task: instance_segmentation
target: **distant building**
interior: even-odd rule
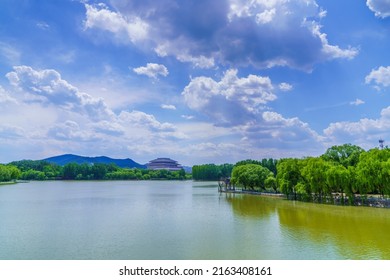
[[[384,142],[386,142],[382,139],[379,139],[379,145],[380,149],[383,149],[384,147]]]
[[[147,169],[152,170],[162,170],[177,171],[182,169],[182,166],[176,161],[169,158],[158,158],[151,161],[147,164]]]

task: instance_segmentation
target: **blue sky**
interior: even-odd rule
[[[0,163],[23,159],[39,159],[65,153],[93,156],[104,155],[119,158],[131,158],[143,164],[156,157],[171,157],[186,165],[231,162],[246,159],[317,156],[333,145],[351,143],[367,149],[377,146],[380,138],[390,141],[390,2],[386,0],[345,0],[341,1],[309,0],[187,0],[130,0],[93,1],[59,0],[22,0],[16,6],[13,0],[1,0],[0,6]]]

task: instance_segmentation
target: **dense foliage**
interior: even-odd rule
[[[260,161],[249,159],[237,162],[235,165],[236,166],[244,165],[249,164],[256,164],[266,168],[270,171],[276,176],[277,172],[277,166],[278,160],[270,158],[269,159],[265,159],[265,158]]]
[[[344,196],[348,198],[349,203],[352,203],[356,196],[366,198],[368,194],[373,195],[390,195],[390,149],[385,149],[381,150],[376,148],[366,151],[357,146],[346,144],[341,146],[335,146],[328,149],[325,154],[319,157],[312,157],[301,159],[284,159],[279,162],[277,166],[278,171],[276,179],[281,191],[290,197],[306,200],[325,201],[331,201],[336,197],[340,197],[341,202],[344,202]]]
[[[100,163],[90,164],[84,163],[80,164],[74,163],[69,163],[63,166],[43,161],[23,160],[10,163],[7,168],[13,168],[14,172],[12,179],[33,180],[51,180],[55,179],[72,180],[147,180],[151,179],[156,180],[177,180],[192,179],[184,170],[177,171],[157,170],[135,169],[121,168],[114,164],[108,164]],[[0,165],[0,181],[2,178],[2,170]]]
[[[19,161],[14,161],[9,164],[16,167],[21,171],[20,177],[19,178],[23,180],[41,180],[54,179],[62,177],[62,168],[61,166],[44,161],[38,160],[37,161],[31,160],[23,160]]]
[[[18,179],[19,178],[21,174],[20,170],[16,167],[11,165],[6,165],[0,164],[0,182],[7,182]]]
[[[271,159],[263,159],[260,161],[249,159],[237,162],[235,165],[226,163],[220,165],[210,164],[196,165],[192,167],[192,176],[194,180],[201,180],[205,181],[210,180],[215,180],[213,181],[219,180],[222,178],[227,178],[232,176],[233,167],[237,167],[242,165],[246,165],[250,164],[259,165],[266,168],[274,174],[276,175],[277,171],[276,164],[277,166],[277,160],[269,158]]]
[[[212,180],[216,181],[222,178],[230,177],[233,168],[233,164],[229,164],[225,163],[227,164],[217,165],[213,164],[195,165],[192,168],[192,176],[194,180],[201,180],[205,181]]]
[[[249,189],[253,191],[256,190],[266,190],[266,185],[265,183],[268,177],[273,177],[274,175],[269,169],[258,164],[249,163],[251,164],[247,164],[239,165],[234,167],[232,173],[231,182],[233,185],[240,186],[244,189]]]
[[[245,160],[236,163],[230,175],[221,176],[218,166],[212,164],[197,166],[192,170],[194,179],[206,179],[216,180],[222,177],[231,177],[231,183],[237,187],[253,191],[266,191],[281,192],[286,194],[288,198],[322,202],[338,201],[352,203],[356,198],[365,199],[369,195],[390,196],[390,148],[380,149],[376,148],[366,151],[358,146],[350,144],[330,147],[324,154],[318,157],[296,158],[286,158],[278,160],[271,159],[255,160]]]

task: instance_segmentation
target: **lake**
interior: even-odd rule
[[[217,183],[211,182],[172,181],[44,181],[0,186],[0,259],[94,259],[177,259],[181,260],[202,259],[271,259],[275,260],[344,259],[390,259],[390,209],[326,205],[289,201],[279,198],[237,194],[220,194],[217,190]]]

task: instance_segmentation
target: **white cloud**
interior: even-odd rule
[[[306,150],[310,154],[323,150],[323,142],[326,139],[310,128],[309,124],[303,122],[296,117],[292,118],[286,118],[278,113],[270,111],[264,111],[257,121],[252,123],[249,123],[241,128],[244,135],[248,142],[250,142],[253,147],[262,148],[276,148],[282,150],[287,150],[292,149],[298,152]]]
[[[117,122],[111,122],[104,120],[97,123],[94,123],[92,126],[95,131],[99,133],[101,133],[113,136],[120,136],[124,135],[125,129],[124,127]]]
[[[119,108],[114,112],[100,99],[83,92],[62,78],[59,72],[50,69],[42,70],[37,70],[27,66],[18,66],[6,75],[12,87],[12,95],[2,87],[0,87],[0,107],[2,114],[0,128],[0,142],[7,147],[13,146],[14,154],[2,150],[2,154],[6,154],[8,159],[16,160],[27,157],[37,159],[56,154],[73,152],[88,155],[99,155],[103,154],[122,157],[134,151],[148,149],[155,154],[162,150],[170,154],[178,155],[177,148],[179,141],[198,141],[187,136],[192,132],[168,122],[160,121],[157,116],[139,111],[123,111]],[[138,156],[148,159],[151,154],[146,152]],[[167,105],[168,108],[173,109],[174,105]]]
[[[375,16],[383,18],[390,16],[390,1],[386,0],[367,0],[366,4],[369,8],[369,9],[375,13]]]
[[[303,122],[297,118],[285,118],[280,114],[269,110],[265,105],[277,98],[273,92],[274,88],[269,78],[251,75],[246,78],[237,78],[237,70],[228,70],[219,82],[210,78],[200,77],[193,79],[185,89],[182,94],[187,105],[192,109],[204,115],[208,116],[213,124],[218,127],[221,126],[229,130],[228,135],[247,142],[249,150],[253,149],[278,148],[282,150],[294,149],[298,152],[305,150],[312,154],[323,149],[324,138],[311,129],[307,123]]]
[[[262,12],[257,14],[256,17],[256,22],[259,24],[265,24],[271,22],[274,18],[276,11],[276,9],[274,8],[270,10],[266,10]]]
[[[13,86],[26,94],[25,102],[35,102],[49,105],[53,105],[64,110],[88,115],[91,119],[96,120],[113,117],[113,113],[107,106],[101,98],[95,98],[88,94],[80,91],[75,87],[66,81],[62,79],[60,73],[52,69],[36,70],[28,66],[15,66],[13,71],[6,74],[6,76]]]
[[[381,66],[377,69],[373,69],[370,73],[370,74],[365,77],[365,80],[366,84],[374,83],[375,85],[374,87],[378,89],[382,87],[389,87],[390,85],[390,66],[386,67]]]
[[[91,131],[84,128],[81,128],[77,122],[69,120],[68,120],[63,123],[59,123],[49,129],[48,134],[49,138],[53,138],[58,140],[62,140],[69,141],[67,140],[76,141],[80,141],[84,142],[95,141],[101,140],[97,135],[92,133]]]
[[[157,79],[158,76],[162,76],[165,77],[169,74],[168,70],[164,65],[152,63],[147,63],[147,65],[145,66],[140,67],[136,68],[133,68],[133,71],[139,75],[145,75],[151,78]]]
[[[386,139],[390,138],[390,107],[386,107],[380,112],[380,117],[376,119],[364,118],[354,122],[347,121],[343,122],[339,122],[331,123],[324,131],[324,135],[334,142],[339,143],[355,143],[362,146],[362,147],[371,148],[376,145],[380,137]]]
[[[50,29],[50,25],[48,23],[44,22],[40,22],[36,23],[36,26],[41,29],[43,30],[47,30]]]
[[[269,78],[254,75],[250,75],[245,78],[238,78],[236,69],[232,69],[225,72],[224,76],[219,82],[207,77],[198,77],[192,80],[185,88],[182,93],[184,97],[185,102],[189,108],[202,113],[210,117],[215,124],[220,125],[238,125],[254,119],[261,108],[263,106],[269,102],[275,100],[276,96],[273,92],[273,86]]]
[[[189,40],[181,37],[180,37],[175,40],[171,40],[156,42],[159,45],[154,49],[157,55],[161,57],[165,57],[169,55],[174,55],[178,61],[182,62],[187,63],[187,62],[192,63],[193,66],[197,68],[205,68],[203,69],[211,68],[215,66],[215,58],[203,55],[194,55],[190,53],[191,48],[187,47],[192,44]]]
[[[336,58],[342,58],[351,59],[355,57],[359,52],[357,48],[348,47],[347,49],[343,49],[336,45],[330,45],[327,38],[327,34],[321,32],[321,26],[317,23],[319,22],[312,21],[310,22],[306,22],[306,25],[310,28],[311,28],[313,35],[317,36],[321,41],[322,45],[322,52],[326,57],[335,59]]]
[[[98,29],[109,32],[117,39],[123,42],[130,41],[138,47],[144,50],[153,50],[160,56],[173,56],[179,61],[192,63],[195,67],[204,68],[211,68],[219,64],[239,66],[246,66],[251,65],[261,68],[268,68],[276,66],[285,66],[310,71],[316,63],[333,59],[346,58],[350,59],[358,55],[358,50],[350,47],[345,48],[329,43],[326,34],[321,31],[320,21],[327,13],[313,0],[298,0],[294,1],[276,0],[271,1],[217,0],[211,2],[204,0],[191,0],[184,2],[173,2],[169,0],[154,1],[148,0],[136,0],[124,2],[113,0],[114,11],[104,5],[97,5],[93,6],[86,4],[86,16],[85,27]],[[129,25],[133,27],[132,31],[128,31]]]
[[[282,91],[290,91],[294,88],[293,87],[291,84],[283,82],[284,83],[280,83],[279,85],[279,89]]]
[[[140,111],[134,111],[130,112],[122,111],[119,116],[119,118],[122,122],[141,127],[145,127],[150,129],[154,131],[166,131],[171,132],[176,130],[176,128],[173,124],[169,123],[162,123],[157,120],[154,116]]]
[[[356,99],[355,101],[350,102],[350,105],[354,105],[357,106],[361,105],[365,103],[364,101],[360,99]]]
[[[23,128],[11,125],[0,124],[0,138],[1,140],[10,139],[15,139],[24,137],[25,133],[25,132]]]
[[[237,158],[244,150],[243,148],[233,143],[221,143],[205,142],[194,144],[195,145],[189,145],[186,152],[188,154],[196,154],[204,158],[207,158],[210,162],[214,162],[216,158],[220,161],[220,158],[225,158],[225,162],[229,160],[229,161],[233,158]],[[229,158],[226,156],[229,155]]]
[[[2,86],[0,86],[0,106],[3,102],[4,104],[7,103],[15,103],[15,104],[17,103],[16,99],[12,98],[9,94],[10,93],[6,92]]]
[[[194,117],[193,115],[181,115],[181,117],[187,120],[191,120],[195,118]]]
[[[176,110],[176,107],[174,105],[162,104],[161,107],[162,109],[171,110]]]
[[[120,14],[109,10],[107,6],[103,4],[93,5],[85,4],[86,12],[86,19],[84,25],[85,29],[89,29],[96,28],[111,32],[111,33],[116,34],[118,39],[122,40],[125,42],[129,41],[135,43],[143,40],[147,38],[148,32],[149,27],[147,23],[135,15],[128,17],[123,16]]]

